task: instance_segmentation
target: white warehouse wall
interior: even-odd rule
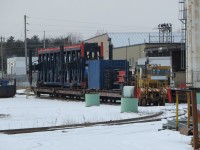
[[[12,58],[8,58],[7,61],[7,74],[9,75],[13,74],[11,75],[22,75],[26,74],[25,69],[25,57],[14,57]],[[38,60],[38,57],[34,57],[33,56],[32,61],[34,61]]]

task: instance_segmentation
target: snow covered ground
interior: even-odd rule
[[[42,150],[46,149],[51,150],[57,149],[84,150],[109,150],[113,149],[118,150],[127,150],[131,149],[142,150],[148,149],[149,150],[153,149],[155,150],[159,149],[166,150],[170,149],[179,150],[189,150],[193,148],[189,144],[192,137],[181,135],[179,132],[167,130],[157,131],[162,128],[162,125],[164,121],[145,123],[113,126],[99,126],[75,129],[36,133],[13,135],[0,134],[0,140],[1,142],[0,149],[7,150],[26,150],[33,149]],[[163,117],[168,116],[175,115],[175,105],[169,105],[160,107],[139,107],[139,113],[120,113],[120,106],[116,106],[104,105],[92,107],[85,107],[84,102],[76,102],[45,99],[36,98],[32,96],[27,99],[25,95],[16,95],[16,97],[7,99],[0,99],[0,114],[4,114],[4,116],[0,116],[0,130],[5,129],[32,127],[51,126],[65,124],[69,124],[100,121],[124,119],[129,118],[133,118],[147,115],[162,111],[164,112]],[[180,113],[188,107],[185,105],[180,105]]]
[[[57,131],[49,132],[33,133],[29,134],[9,135],[0,134],[0,140],[2,144],[0,144],[0,149],[5,150],[192,150],[192,146],[189,144],[191,137],[186,136],[182,135],[178,132],[169,130],[157,131],[162,127],[162,122],[151,122],[153,123],[132,124],[128,125],[112,126],[100,126],[84,128],[68,130]]]
[[[122,119],[133,118],[154,114],[158,112],[163,111],[164,112],[163,117],[173,115],[175,115],[175,107],[174,105],[158,107],[139,107],[139,113],[120,113],[120,106],[102,105],[101,106],[85,107],[85,102],[77,102],[56,100],[52,100],[48,98],[42,99],[31,96],[27,100],[25,95],[16,95],[16,97],[7,99],[0,99],[0,114],[7,116],[1,118],[0,123],[0,130],[5,129],[27,128],[30,127],[39,127],[60,125],[67,124],[73,124],[89,122],[96,122]],[[180,105],[181,110],[180,113],[182,112],[183,108],[186,108],[186,105]]]

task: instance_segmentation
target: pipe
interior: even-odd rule
[[[176,91],[176,129],[178,132],[178,111],[179,97],[179,93],[180,92]]]
[[[193,119],[192,117],[193,121],[193,147],[194,149],[198,149],[198,124],[197,109],[197,103],[196,96],[196,92],[194,89],[192,92],[192,100],[191,98],[192,104],[192,115]]]
[[[190,106],[191,96],[192,92],[187,92],[187,97],[188,111],[188,128],[190,128],[190,114],[191,116],[190,111]]]

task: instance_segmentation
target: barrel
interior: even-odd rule
[[[93,93],[91,94],[85,94],[85,105],[86,107],[95,106],[99,106],[100,104],[100,95],[97,93]]]
[[[128,98],[133,98],[134,96],[134,86],[124,86],[123,89],[123,97]]]
[[[121,112],[138,112],[138,99],[136,98],[121,98]]]

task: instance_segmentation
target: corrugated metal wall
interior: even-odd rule
[[[17,88],[25,88],[29,87],[29,82],[28,75],[6,75],[4,76],[8,78],[12,78],[16,79],[16,84]],[[36,86],[37,80],[37,74],[35,71],[32,75],[33,79],[32,84],[32,86]]]

